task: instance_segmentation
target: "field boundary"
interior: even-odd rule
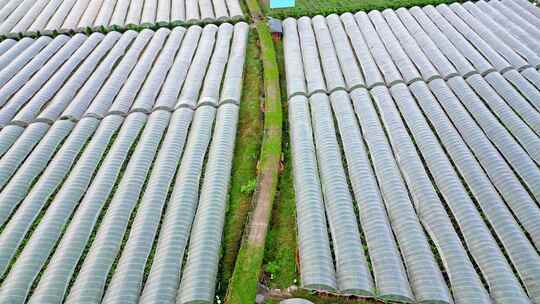
[[[253,204],[254,208],[251,214],[238,255],[235,267],[225,299],[226,303],[250,303],[255,299],[258,281],[263,260],[266,237],[270,221],[273,203],[276,196],[281,158],[282,132],[282,115],[280,81],[274,45],[270,30],[256,0],[247,0],[247,5],[253,19],[258,36],[261,50],[261,58],[263,65],[264,93],[264,117],[263,138],[258,167],[257,185],[253,198]]]

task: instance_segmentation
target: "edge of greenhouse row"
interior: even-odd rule
[[[260,51],[257,44],[258,39],[256,31],[252,27],[248,42],[245,69],[244,88],[240,110],[240,118],[231,181],[231,187],[229,193],[229,203],[224,234],[223,255],[221,265],[219,294],[224,296],[235,267],[235,263],[241,243],[245,223],[252,206],[252,199],[256,188],[258,160],[261,146],[263,127],[263,117],[260,111],[262,90],[262,80],[259,76],[262,72],[262,64],[260,60]]]
[[[295,195],[293,187],[293,176],[289,134],[284,131],[282,141],[282,164],[276,198],[274,204],[264,252],[264,258],[259,281],[266,288],[264,304],[276,304],[288,298],[302,298],[320,304],[360,304],[381,303],[374,299],[361,299],[355,296],[351,297],[298,288],[298,284],[300,279],[298,271],[296,228],[296,208]],[[288,108],[285,71],[285,62],[282,40],[275,40],[274,44],[277,54],[277,62],[280,74],[281,98],[283,113],[283,117],[288,117]],[[289,119],[283,119],[283,130],[289,130]],[[233,304],[242,302],[229,302]]]
[[[254,21],[259,40],[260,51],[263,68],[264,92],[264,131],[258,167],[258,174],[256,188],[253,198],[253,210],[248,223],[245,227],[244,237],[238,255],[234,272],[231,279],[226,299],[227,303],[246,303],[256,297],[259,275],[264,256],[266,237],[271,216],[272,206],[276,196],[282,147],[282,115],[280,81],[280,75],[276,57],[276,52],[270,30],[264,19],[260,16],[261,10],[256,0],[248,0],[247,5]]]
[[[248,18],[244,17],[242,18],[232,18],[220,20],[209,20],[185,21],[163,22],[152,24],[131,24],[124,26],[103,26],[79,28],[71,30],[46,30],[34,32],[35,31],[30,31],[18,33],[0,34],[0,41],[7,39],[21,39],[26,37],[35,38],[43,36],[55,37],[62,34],[72,36],[78,33],[81,33],[89,35],[97,32],[105,34],[114,31],[122,33],[131,30],[139,32],[145,29],[157,30],[161,28],[165,28],[172,29],[179,26],[186,28],[197,25],[201,27],[212,24],[218,26],[225,23],[229,23],[233,25],[239,22],[249,22]]]

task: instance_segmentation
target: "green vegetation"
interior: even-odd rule
[[[264,259],[264,269],[266,273],[266,284],[273,288],[286,288],[292,285],[297,281],[296,258],[296,230],[295,207],[295,199],[293,185],[292,166],[289,148],[289,140],[288,133],[285,132],[283,138],[283,152],[284,158],[283,171],[280,176],[279,185],[279,189],[272,213],[272,220],[269,232],[267,238],[267,244]],[[286,114],[286,85],[284,69],[284,60],[283,45],[281,41],[277,41],[275,45],[280,73],[282,103]],[[283,129],[288,130],[286,118],[283,122]]]
[[[296,5],[294,8],[278,9],[269,9],[268,4],[263,7],[264,12],[268,15],[279,19],[283,19],[287,17],[316,16],[314,15],[329,15],[335,13],[340,13],[361,11],[382,10],[389,8],[394,9],[402,7],[424,6],[429,4],[436,5],[446,3],[458,2],[455,0],[296,0]]]
[[[298,280],[298,276],[296,266],[296,232],[295,209],[295,202],[292,171],[288,143],[284,148],[285,159],[284,170],[281,175],[279,185],[279,193],[272,212],[272,220],[270,230],[267,237],[267,247],[265,251],[264,264],[264,270],[266,273],[266,283],[269,287],[283,289],[295,284]]]
[[[169,28],[171,29],[178,26],[188,27],[193,25],[197,25],[203,27],[210,24],[213,24],[218,26],[224,23],[229,23],[233,24],[244,21],[245,22],[249,21],[244,17],[237,17],[235,18],[230,18],[223,20],[196,20],[188,22],[186,21],[161,22],[157,23],[131,24],[123,26],[114,25],[110,26],[85,27],[67,30],[51,30],[29,31],[13,33],[0,34],[0,41],[7,39],[12,39],[19,40],[26,37],[33,38],[38,38],[42,36],[48,36],[53,38],[59,35],[65,35],[72,36],[78,33],[82,33],[88,35],[98,32],[105,34],[114,31],[122,33],[131,30],[139,32],[145,29],[150,29],[155,31],[161,28]],[[245,7],[241,5],[243,10],[245,11]]]
[[[240,191],[245,194],[249,194],[253,193],[256,189],[257,183],[256,179],[251,179],[253,180],[249,180],[246,184],[241,187]]]
[[[257,284],[259,280],[260,269],[264,251],[264,246],[259,246],[252,244],[249,242],[243,242],[242,246],[239,252],[236,266],[234,274],[227,292],[226,303],[253,303],[256,296],[257,288]]]
[[[263,66],[264,92],[264,132],[254,198],[254,209],[251,215],[249,224],[246,228],[246,233],[239,252],[234,272],[231,279],[226,299],[226,303],[253,303],[256,296],[258,282],[264,255],[265,244],[273,203],[275,199],[278,182],[281,156],[282,132],[282,113],[280,83],[280,75],[273,40],[269,28],[261,14],[260,8],[256,0],[247,0],[247,5],[253,18],[259,39]],[[243,188],[250,190],[251,185]]]
[[[232,275],[241,241],[243,231],[247,216],[251,208],[252,196],[256,186],[257,165],[261,143],[262,133],[262,121],[260,109],[260,101],[262,82],[260,75],[262,74],[262,64],[260,58],[260,51],[257,45],[257,34],[255,30],[251,30],[249,37],[246,56],[244,81],[238,128],[229,196],[228,212],[224,232],[224,240],[220,290],[224,294],[229,280]]]
[[[259,4],[259,1],[257,0],[245,0],[245,2],[248,8],[249,12],[254,20],[256,21],[260,18],[263,17],[263,13]]]

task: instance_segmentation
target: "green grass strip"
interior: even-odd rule
[[[266,274],[265,284],[272,288],[284,289],[296,283],[298,279],[296,260],[296,205],[293,184],[292,162],[290,153],[289,136],[288,131],[283,134],[283,167],[280,177],[278,188],[278,195],[274,204],[271,225],[268,233],[264,259],[264,270]],[[282,41],[276,41],[275,46],[277,53],[277,59],[280,72],[280,80],[282,92],[282,102],[284,111],[284,117],[287,117],[286,83],[285,74],[283,45]],[[283,130],[288,130],[288,120],[283,120]]]
[[[227,292],[226,303],[253,303],[256,295],[258,279],[263,261],[266,236],[270,220],[273,202],[276,196],[281,156],[282,130],[282,119],[280,76],[273,39],[268,26],[261,16],[261,12],[256,0],[248,0],[247,5],[253,17],[260,44],[262,58],[265,100],[264,105],[264,132],[257,178],[257,187],[254,197],[254,208],[236,261],[236,265]]]
[[[90,35],[96,32],[106,34],[114,31],[123,33],[129,30],[140,32],[146,29],[150,29],[156,31],[161,28],[167,28],[172,29],[179,26],[187,28],[193,25],[197,25],[203,27],[210,24],[218,26],[225,23],[235,24],[239,22],[247,22],[246,17],[237,17],[221,20],[197,20],[188,22],[186,21],[177,21],[153,23],[135,24],[129,24],[124,26],[112,25],[92,27],[87,27],[68,29],[42,30],[36,31],[29,31],[12,33],[0,34],[0,42],[5,39],[10,39],[19,40],[26,37],[33,38],[38,38],[42,36],[48,36],[52,38],[61,35],[73,36],[79,33]]]
[[[253,28],[249,34],[246,57],[242,100],[240,104],[240,117],[234,157],[228,208],[224,233],[223,257],[221,263],[220,290],[219,294],[225,294],[226,288],[234,270],[236,258],[238,253],[246,220],[251,207],[252,196],[256,188],[257,174],[257,164],[260,152],[262,136],[262,115],[260,111],[260,101],[262,93],[262,63],[260,59],[260,53],[257,43],[257,34]]]

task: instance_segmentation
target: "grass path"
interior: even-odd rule
[[[267,242],[264,259],[264,271],[268,274],[265,279],[265,284],[272,288],[284,289],[294,284],[298,278],[296,263],[296,212],[295,197],[293,185],[293,176],[288,133],[286,131],[283,136],[283,169],[279,179],[278,192],[274,205],[270,230],[268,233]],[[287,112],[286,87],[283,46],[282,41],[276,41],[275,46],[277,53],[278,66],[280,70],[280,78],[282,93],[282,101],[285,118]],[[283,130],[288,130],[288,119],[283,120]]]
[[[265,244],[272,208],[276,193],[281,157],[282,127],[282,119],[280,80],[280,73],[277,65],[276,52],[270,31],[262,15],[257,0],[248,0],[247,5],[252,16],[259,39],[263,68],[264,90],[264,131],[257,177],[256,190],[253,197],[254,209],[251,215],[238,256],[234,272],[230,282],[225,301],[229,303],[253,303],[256,295],[260,271],[263,261]]]
[[[249,35],[246,58],[242,100],[240,108],[240,115],[231,182],[231,188],[229,194],[229,202],[224,233],[224,239],[220,290],[219,294],[225,294],[227,283],[232,275],[239,248],[246,219],[252,204],[252,197],[256,187],[257,171],[257,163],[259,158],[262,136],[262,115],[260,109],[260,101],[262,93],[262,80],[260,76],[262,72],[262,63],[260,59],[260,53],[256,31],[252,29]]]

